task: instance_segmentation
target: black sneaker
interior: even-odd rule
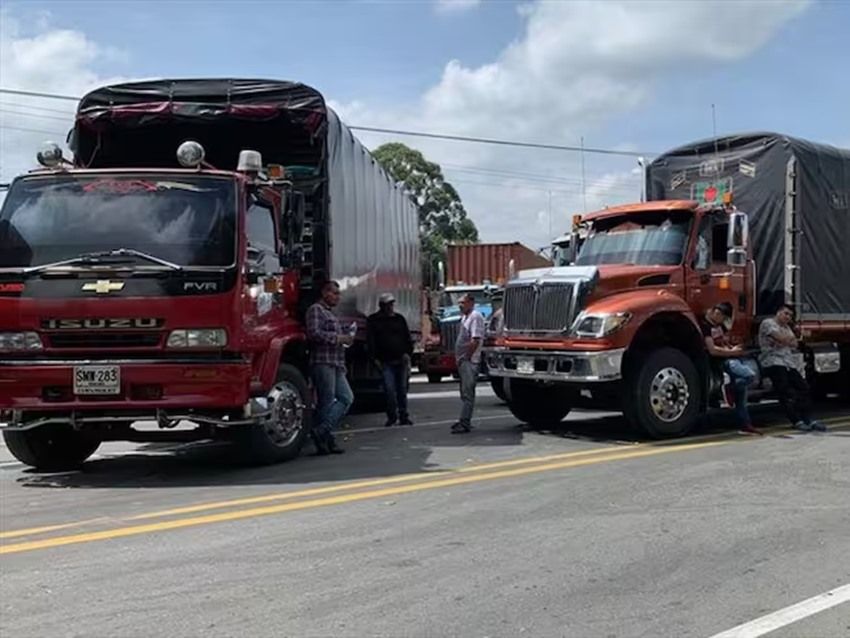
[[[400,423],[400,425],[405,426],[411,426],[414,424],[413,423],[409,417],[409,416],[405,415],[401,418]]]
[[[472,428],[471,425],[458,422],[451,426],[451,433],[453,434],[466,433],[470,432]]]
[[[385,427],[390,427],[394,426],[397,422],[398,421],[394,418],[388,418],[386,422],[385,423]]]
[[[346,453],[344,449],[337,446],[337,444],[334,438],[331,434],[328,434],[325,439],[326,444],[328,453],[333,454],[341,454]]]

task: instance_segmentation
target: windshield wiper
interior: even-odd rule
[[[23,269],[24,274],[32,274],[72,265],[107,265],[127,262],[131,258],[137,258],[161,265],[171,270],[182,271],[183,267],[177,264],[143,252],[127,248],[121,248],[107,251],[84,253],[73,258]]]

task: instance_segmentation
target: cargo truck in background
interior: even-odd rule
[[[0,418],[7,447],[21,462],[43,469],[65,469],[81,463],[105,440],[139,441],[229,439],[242,446],[248,461],[266,464],[296,457],[309,431],[312,396],[308,378],[304,314],[324,279],[338,279],[343,293],[337,315],[360,336],[381,292],[392,292],[415,334],[421,327],[418,218],[414,205],[328,106],[319,91],[299,83],[248,79],[155,80],[103,87],[81,98],[70,140],[74,162],[64,159],[57,145],[38,154],[43,168],[14,179],[0,213]],[[355,391],[379,387],[360,338],[346,353]],[[138,421],[155,421],[158,431],[133,428]],[[194,423],[194,430],[174,429],[180,422]]]
[[[756,133],[709,140],[687,145],[657,157],[646,169],[647,202],[608,208],[582,216],[573,230],[568,266],[520,271],[505,287],[503,328],[484,352],[489,375],[506,378],[509,408],[521,420],[538,427],[559,422],[574,406],[607,409],[617,405],[631,423],[655,438],[686,435],[710,406],[719,404],[723,376],[709,360],[698,323],[708,308],[720,302],[729,302],[735,310],[731,337],[748,348],[746,363],[759,373],[749,393],[754,400],[771,396],[770,382],[762,377],[757,358],[758,325],[784,302],[796,308],[807,377],[816,394],[850,394],[850,256],[850,151],[771,133]]]
[[[419,370],[426,374],[430,383],[438,383],[444,378],[458,375],[454,353],[454,348],[461,320],[458,304],[463,295],[472,294],[475,299],[475,307],[484,317],[485,321],[489,322],[494,311],[494,297],[517,268],[530,268],[551,265],[550,261],[518,242],[487,244],[450,244],[447,248],[447,264],[439,268],[440,285],[436,297],[432,336],[427,339]]]

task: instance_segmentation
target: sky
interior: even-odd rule
[[[712,103],[718,134],[768,130],[850,148],[850,49],[845,40],[850,18],[850,2],[835,0],[642,1],[334,0],[312,2],[75,0],[54,2],[3,0],[0,10],[0,88],[77,95],[112,82],[165,77],[259,77],[300,81],[319,89],[347,124],[565,145],[641,152],[647,157],[712,135]],[[441,164],[485,242],[519,241],[538,249],[566,230],[572,214],[639,199],[641,178],[635,157],[496,146],[357,132],[369,149],[390,141],[403,141]],[[73,102],[0,94],[0,183],[32,167],[39,144],[47,138],[62,142],[72,123]]]

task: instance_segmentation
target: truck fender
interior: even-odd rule
[[[258,362],[259,384],[264,392],[268,391],[273,385],[277,377],[277,373],[285,352],[291,351],[297,354],[293,361],[286,361],[306,374],[306,337],[302,334],[293,334],[272,339],[267,350],[260,356]]]

